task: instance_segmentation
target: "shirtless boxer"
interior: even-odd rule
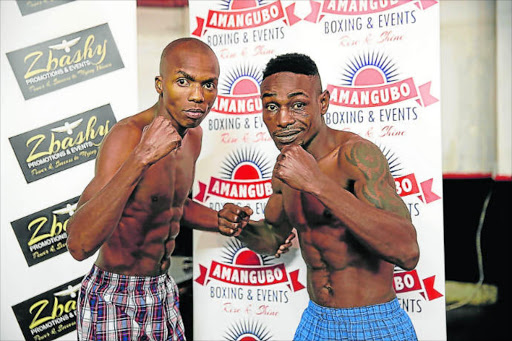
[[[219,213],[219,221],[226,233],[231,233],[257,252],[270,254],[287,237],[294,226],[297,230],[303,258],[307,267],[307,285],[310,302],[303,315],[295,334],[294,340],[416,340],[415,330],[407,314],[399,305],[393,286],[393,274],[395,265],[407,270],[413,269],[419,260],[419,251],[415,231],[408,209],[396,192],[394,180],[390,173],[387,161],[377,146],[353,133],[330,129],[321,116],[327,112],[330,95],[328,91],[323,91],[316,64],[307,56],[299,54],[285,54],[270,60],[264,71],[261,92],[264,122],[280,153],[275,164],[272,181],[273,191],[266,206],[264,219],[259,221],[248,220],[252,212],[250,208],[227,204]]]
[[[79,340],[185,340],[185,335],[179,308],[177,285],[168,274],[170,259],[181,224],[205,231],[219,232],[217,212],[195,202],[188,198],[193,182],[196,162],[201,149],[202,130],[199,125],[209,112],[216,98],[219,73],[219,65],[216,55],[206,44],[192,37],[172,41],[163,51],[160,63],[160,75],[155,78],[155,87],[159,97],[154,106],[140,113],[122,120],[115,125],[104,140],[97,158],[95,176],[83,192],[76,211],[67,226],[69,252],[76,260],[84,260],[99,251],[95,264],[83,281],[78,300],[77,328]],[[278,254],[286,251],[288,244],[280,248]]]

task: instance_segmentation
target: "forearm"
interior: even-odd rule
[[[416,239],[416,232],[409,216],[407,209],[400,198],[391,200],[385,204],[389,207],[382,208],[374,206],[362,200],[327,177],[319,178],[309,191],[336,217],[365,245],[385,260],[406,269],[414,267],[418,260],[418,247]]]
[[[79,203],[79,208],[73,215],[69,221],[67,227],[68,236],[67,243],[69,251],[75,259],[82,260],[87,258],[94,254],[111,235],[114,230],[118,225],[128,200],[148,166],[139,160],[134,155],[127,159],[116,173],[105,185],[102,189],[98,191],[88,199],[83,204]],[[87,197],[87,189],[83,192]]]
[[[183,215],[181,223],[186,226],[198,230],[212,232],[219,232],[218,223],[218,212],[194,201],[188,198],[184,204]]]
[[[278,249],[280,245],[282,245],[291,232],[292,228],[278,228],[270,224],[265,220],[261,220],[257,221],[252,221],[245,227],[237,238],[245,244],[252,250],[261,254],[274,255]]]

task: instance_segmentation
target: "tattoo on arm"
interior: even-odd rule
[[[391,174],[390,174],[387,161],[378,148],[372,144],[362,142],[358,142],[351,147],[349,151],[344,155],[347,161],[359,170],[364,177],[364,181],[360,181],[359,192],[354,194],[361,194],[368,203],[373,205],[378,208],[394,212],[402,216],[404,215],[408,216],[409,212],[401,199],[396,193],[395,189],[390,183]]]

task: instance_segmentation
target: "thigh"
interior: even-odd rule
[[[127,341],[134,340],[133,333],[139,329],[133,322],[133,317],[128,314],[126,308],[124,295],[114,294],[115,290],[108,287],[96,286],[89,290],[81,290],[77,302],[77,326],[78,340],[97,341]]]
[[[169,334],[169,340],[173,340],[184,341],[186,340],[183,320],[179,308],[180,303],[179,298],[179,290],[176,284],[172,278],[170,278],[166,284],[166,301],[164,307],[166,318],[166,324]]]

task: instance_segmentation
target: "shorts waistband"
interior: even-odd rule
[[[116,283],[124,283],[129,286],[130,284],[139,286],[148,287],[162,284],[169,280],[173,281],[171,276],[167,274],[163,274],[158,276],[149,276],[127,275],[119,274],[111,272],[106,271],[100,268],[94,264],[91,270],[87,276],[96,282],[101,283],[101,282]]]
[[[394,299],[386,303],[359,307],[347,308],[334,308],[321,306],[310,300],[307,308],[312,314],[319,315],[324,319],[329,320],[337,320],[341,318],[351,320],[349,319],[359,320],[363,318],[367,320],[379,320],[388,317],[401,309],[400,305],[397,298]]]

